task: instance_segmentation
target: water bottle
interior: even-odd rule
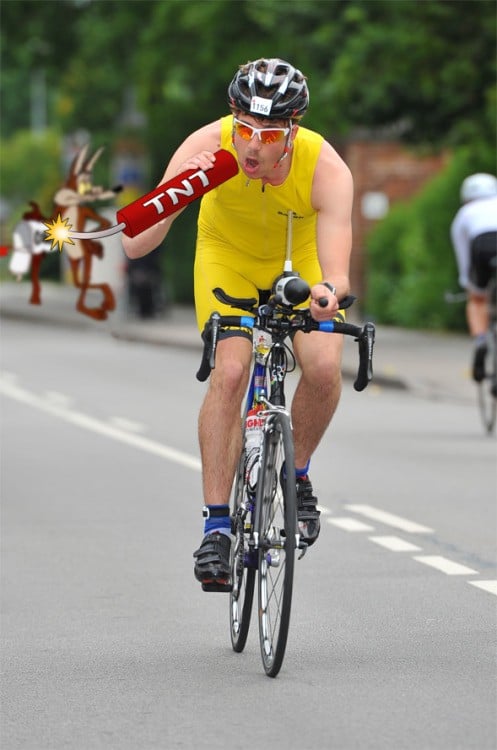
[[[256,353],[256,361],[260,363],[264,364],[271,348],[272,342],[271,334],[267,331],[258,329],[254,329],[254,349]]]

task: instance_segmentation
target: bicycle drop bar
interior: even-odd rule
[[[204,330],[202,337],[204,341],[204,349],[200,366],[196,376],[199,381],[204,382],[209,376],[210,372],[215,366],[215,355],[220,329],[229,328],[249,328],[260,327],[269,331],[273,329],[284,330],[289,334],[300,330],[304,332],[319,331],[330,333],[339,333],[349,336],[353,336],[358,343],[359,357],[359,363],[357,375],[354,384],[354,389],[359,392],[364,390],[373,377],[373,370],[372,361],[375,336],[375,329],[374,324],[368,322],[362,328],[353,324],[334,320],[322,322],[315,321],[310,315],[309,310],[298,314],[293,318],[275,318],[263,316],[264,320],[249,315],[241,316],[221,316],[217,313],[213,313]]]

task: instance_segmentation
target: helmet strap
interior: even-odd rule
[[[293,126],[290,120],[290,129],[286,141],[282,155],[279,158],[275,163],[273,168],[277,168],[280,163],[287,157],[292,147],[292,141],[291,139]]]

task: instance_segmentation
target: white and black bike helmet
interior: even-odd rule
[[[491,197],[497,194],[497,179],[494,175],[486,173],[476,173],[469,176],[463,181],[460,194],[461,202],[465,203],[473,200]]]
[[[241,66],[228,87],[228,99],[230,106],[234,109],[266,119],[283,119],[298,120],[305,114],[309,105],[309,94],[305,78],[302,73],[287,62],[278,58],[262,58]]]

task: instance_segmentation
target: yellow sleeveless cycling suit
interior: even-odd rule
[[[311,286],[323,278],[318,260],[316,242],[316,213],[311,204],[311,193],[314,172],[324,139],[317,133],[300,127],[294,141],[291,171],[283,184],[276,187],[266,184],[263,191],[261,180],[250,181],[241,170],[236,176],[212,190],[202,198],[199,215],[194,278],[197,321],[201,331],[213,310],[228,315],[237,314],[235,310],[219,302],[212,293],[213,288],[220,287],[233,297],[258,297],[258,290],[270,290],[273,282],[283,271],[286,251],[288,211],[293,211],[292,232],[292,266]],[[221,147],[236,156],[232,143],[232,115],[221,118]]]

